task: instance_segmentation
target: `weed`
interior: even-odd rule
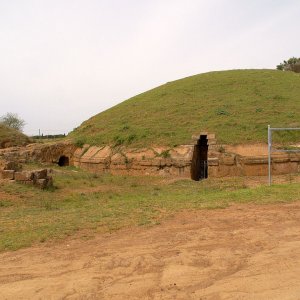
[[[221,115],[228,116],[231,114],[229,112],[223,109],[219,108],[216,110],[216,115]]]
[[[169,152],[171,150],[164,150],[166,151],[162,151],[160,155],[161,157],[166,158],[170,158],[171,156]]]
[[[41,201],[41,205],[44,209],[45,207],[45,210],[51,211],[52,210],[57,210],[59,209],[57,203],[56,203],[51,199],[44,199]]]
[[[127,140],[128,144],[130,144],[138,137],[134,134],[132,134],[128,136]]]
[[[284,100],[284,97],[281,95],[276,95],[272,97],[274,98],[272,99],[277,100]]]
[[[85,143],[85,140],[83,138],[79,138],[75,140],[75,145],[80,148],[82,148]]]
[[[121,130],[121,131],[125,131],[129,129],[129,126],[128,125],[124,125]]]
[[[218,151],[221,153],[225,153],[225,148],[221,145],[220,147],[219,145]]]
[[[119,136],[115,136],[114,139],[114,146],[116,147],[124,144],[125,140],[125,139]]]

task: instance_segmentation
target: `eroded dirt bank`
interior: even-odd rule
[[[300,299],[300,201],[290,204],[262,205],[261,206],[247,205],[233,206],[227,209],[184,212],[156,227],[128,229],[110,234],[102,235],[90,240],[73,239],[54,245],[44,245],[13,252],[1,253],[0,258],[0,299],[7,299]]]

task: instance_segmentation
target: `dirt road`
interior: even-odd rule
[[[292,204],[263,205],[259,206],[249,205],[234,206],[220,210],[208,210],[180,213],[157,227],[128,229],[110,234],[102,235],[87,241],[80,239],[67,240],[55,245],[44,245],[13,252],[1,253],[0,258],[0,299],[281,299],[300,299],[300,201]]]

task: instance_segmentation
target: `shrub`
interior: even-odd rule
[[[78,147],[82,148],[85,143],[85,140],[81,138],[80,138],[76,140],[75,141],[75,145]]]

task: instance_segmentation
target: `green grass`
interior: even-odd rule
[[[233,203],[255,203],[260,204],[300,200],[299,193],[299,184],[275,185],[270,188],[265,186],[250,189],[245,187],[244,178],[214,179],[209,179],[202,182],[196,182],[188,180],[180,180],[172,183],[158,177],[142,177],[99,175],[88,174],[73,167],[68,167],[59,173],[55,174],[55,189],[43,191],[32,187],[14,183],[2,183],[0,187],[1,191],[0,210],[0,251],[14,250],[37,243],[59,239],[72,235],[78,231],[85,232],[92,236],[98,232],[107,232],[126,227],[152,225],[159,224],[162,220],[183,209],[206,209],[223,208]]]
[[[29,137],[28,137],[22,133],[12,128],[6,126],[0,123],[0,148],[1,148],[6,144],[4,143],[9,143],[10,146],[16,146],[28,144],[30,141]]]
[[[275,127],[300,127],[300,74],[271,70],[235,70],[202,74],[167,83],[159,87],[136,96],[87,120],[69,135],[79,145],[86,143],[93,145],[123,145],[133,147],[141,147],[155,145],[172,146],[191,142],[191,136],[202,131],[214,132],[220,143],[231,144],[267,141],[267,125],[269,124]],[[286,134],[279,133],[275,141],[279,143],[288,142],[296,142],[300,140],[300,132],[290,132]]]

